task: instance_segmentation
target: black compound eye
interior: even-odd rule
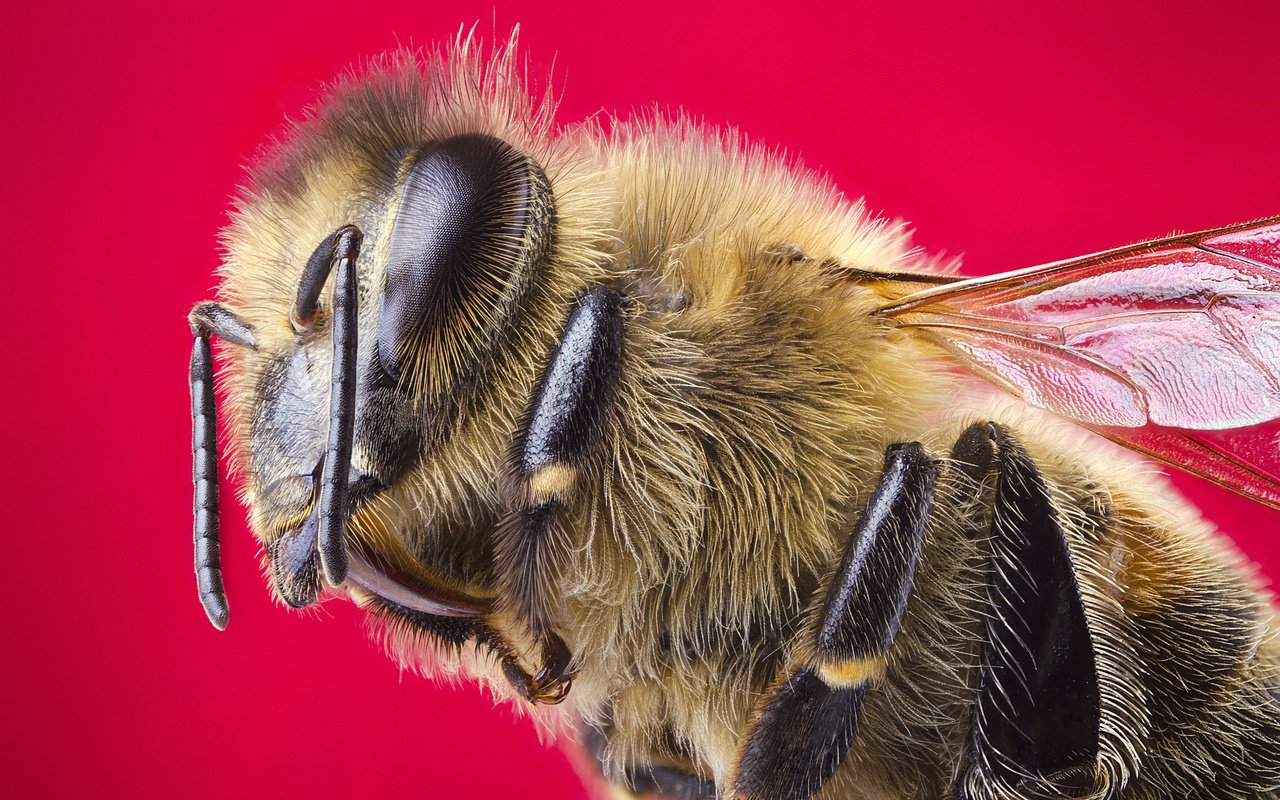
[[[378,332],[378,356],[383,369],[397,382],[438,392],[452,384],[500,328],[528,287],[531,268],[544,257],[555,221],[550,190],[544,175],[533,161],[500,139],[482,134],[466,134],[418,147],[408,156],[390,241],[385,288]]]

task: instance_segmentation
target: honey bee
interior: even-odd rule
[[[906,229],[848,201],[823,178],[759,147],[682,119],[599,120],[558,128],[552,102],[528,92],[511,43],[487,56],[468,38],[434,54],[394,54],[339,82],[253,172],[226,231],[219,298],[191,310],[196,572],[200,599],[218,629],[229,621],[219,564],[217,453],[211,336],[222,340],[229,438],[273,593],[292,609],[343,596],[365,608],[401,662],[429,672],[460,670],[540,716],[578,728],[621,797],[734,798],[1252,798],[1280,796],[1280,654],[1271,600],[1247,565],[1139,459],[1122,456],[1107,439],[1280,508],[1280,217],[1135,245],[1019,272],[971,280],[910,248]],[[975,375],[1021,398],[996,401]]]

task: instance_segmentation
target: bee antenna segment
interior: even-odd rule
[[[291,314],[291,322],[296,332],[302,332],[311,328],[315,321],[320,305],[320,296],[333,266],[340,242],[344,235],[353,233],[360,237],[360,231],[352,225],[345,225],[327,236],[319,243],[307,261],[300,281]]]
[[[334,253],[337,261],[332,318],[333,352],[331,387],[329,436],[321,488],[318,543],[321,565],[327,582],[336,587],[345,581],[349,565],[344,538],[347,517],[348,481],[353,447],[356,394],[357,328],[358,321],[356,263],[363,235],[355,226],[346,226],[335,233],[337,237]]]
[[[192,441],[194,497],[194,562],[199,598],[212,624],[220,631],[228,625],[228,608],[221,572],[218,506],[218,464],[216,410],[210,337],[215,334],[225,341],[256,349],[252,327],[227,306],[216,302],[201,302],[187,316],[194,342],[188,371],[192,406]]]
[[[195,570],[199,597],[211,623],[219,630],[225,629],[228,622],[228,605],[223,585],[220,558],[218,504],[218,458],[216,436],[216,414],[213,384],[212,357],[208,331],[201,331],[195,338],[191,356],[189,376],[192,402]]]

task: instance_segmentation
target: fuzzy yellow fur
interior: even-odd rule
[[[597,121],[557,129],[550,102],[529,97],[511,45],[486,58],[473,42],[463,40],[441,55],[395,54],[341,80],[255,171],[228,230],[220,296],[253,327],[259,350],[229,350],[225,381],[244,492],[258,535],[267,541],[282,522],[262,512],[258,493],[283,467],[253,453],[254,389],[270,359],[299,346],[288,315],[301,270],[314,244],[342,224],[358,223],[367,235],[359,267],[361,341],[375,340],[394,192],[383,179],[405,147],[469,131],[502,137],[543,167],[555,198],[558,225],[554,256],[539,273],[529,329],[489,374],[493,383],[432,451],[368,512],[432,573],[479,596],[494,596],[494,577],[486,567],[493,529],[512,503],[500,481],[511,442],[575,297],[594,284],[616,286],[630,298],[622,375],[597,456],[584,474],[549,472],[534,477],[533,494],[558,494],[577,481],[565,527],[572,540],[554,592],[555,617],[579,671],[566,714],[608,730],[606,773],[678,757],[727,789],[754,707],[779,670],[810,658],[802,633],[891,442],[918,441],[942,458],[967,423],[992,417],[1011,424],[1043,470],[1067,529],[1097,647],[1103,698],[1102,797],[1182,797],[1205,770],[1230,771],[1223,754],[1256,745],[1240,727],[1276,683],[1272,627],[1263,620],[1212,704],[1184,729],[1152,738],[1149,694],[1174,686],[1172,666],[1146,662],[1135,646],[1135,627],[1164,613],[1197,636],[1212,637],[1218,617],[1249,612],[1266,621],[1270,607],[1240,564],[1182,502],[1109,447],[1013,406],[980,413],[959,411],[961,381],[928,346],[878,324],[870,313],[889,299],[893,286],[835,280],[822,261],[870,271],[936,271],[939,267],[912,250],[902,224],[875,217],[795,162],[679,117]],[[981,578],[987,521],[982,490],[946,473],[902,633],[871,690],[857,742],[823,798],[944,797],[968,727],[985,594]],[[429,644],[408,634],[390,645],[407,663],[441,669]],[[521,622],[500,609],[494,624],[537,666]],[[321,382],[329,381],[324,339],[304,346]],[[501,694],[506,684],[482,654],[472,668]],[[1189,608],[1178,600],[1208,586],[1222,602]],[[1176,654],[1194,672],[1199,652]],[[1276,764],[1253,788],[1279,779]]]

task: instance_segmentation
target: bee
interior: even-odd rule
[[[218,629],[229,621],[220,567],[213,336],[222,341],[223,415],[272,592],[292,609],[343,596],[365,608],[396,659],[427,672],[461,671],[543,718],[577,727],[621,796],[776,798],[1255,798],[1280,796],[1280,654],[1271,600],[1243,560],[1139,459],[1124,456],[1107,439],[1280,508],[1280,217],[1135,245],[1009,274],[970,279],[910,248],[906,230],[845,199],[826,179],[736,137],[681,119],[596,120],[560,128],[550,98],[533,96],[517,66],[514,41],[487,56],[468,38],[434,54],[394,54],[341,81],[253,170],[225,233],[219,299],[191,310],[196,573],[200,600]]]

